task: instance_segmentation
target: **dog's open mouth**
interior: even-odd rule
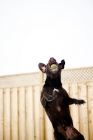
[[[58,65],[56,63],[52,63],[50,66],[51,71],[54,73],[56,73],[58,70]]]
[[[58,66],[54,63],[50,65],[51,68],[56,66]]]

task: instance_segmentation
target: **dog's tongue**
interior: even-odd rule
[[[52,67],[56,66],[56,64],[51,64],[51,68]]]

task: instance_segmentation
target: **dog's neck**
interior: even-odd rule
[[[45,82],[45,86],[49,86],[53,88],[54,90],[54,88],[57,89],[61,88],[62,86],[61,80],[61,76],[53,77],[47,76]]]

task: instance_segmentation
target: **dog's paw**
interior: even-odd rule
[[[76,104],[80,104],[78,105],[86,103],[84,100],[78,100],[74,103]]]

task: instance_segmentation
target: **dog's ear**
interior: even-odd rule
[[[42,63],[39,63],[38,66],[40,70],[44,73],[46,72],[46,65]]]
[[[59,63],[59,67],[62,69],[64,69],[65,64],[65,60],[61,60],[61,63]]]

